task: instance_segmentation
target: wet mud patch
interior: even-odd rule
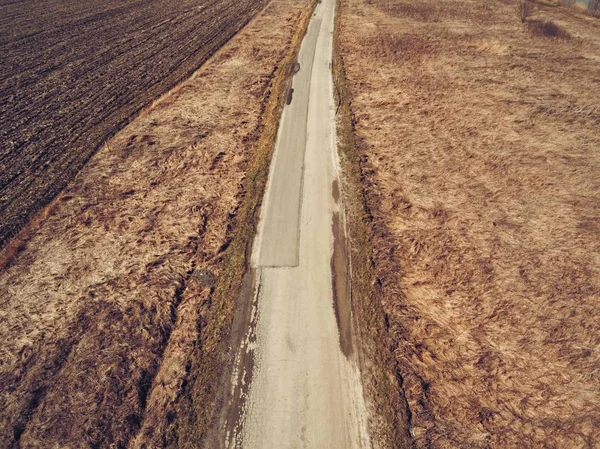
[[[334,180],[332,184],[332,195],[334,200],[337,205],[339,202],[340,195],[339,184],[338,180]]]
[[[351,321],[352,315],[351,292],[349,283],[347,257],[346,240],[339,213],[335,211],[333,215],[332,227],[334,239],[334,245],[331,261],[333,304],[339,333],[340,345],[343,354],[348,358],[353,352],[352,323]],[[334,199],[339,198],[339,190],[336,189],[337,181],[334,184]]]
[[[261,290],[255,291],[255,285],[261,285],[255,282],[256,271],[250,268],[243,277],[241,288],[238,298],[236,314],[234,318],[230,343],[232,348],[238,348],[231,368],[223,374],[223,379],[231,379],[231,382],[223,381],[221,388],[219,401],[222,405],[222,410],[213,425],[207,438],[207,447],[221,447],[225,438],[224,445],[229,448],[233,443],[236,448],[239,442],[241,426],[244,418],[244,405],[252,380],[254,368],[254,344],[256,340],[256,328],[258,316],[258,300]]]

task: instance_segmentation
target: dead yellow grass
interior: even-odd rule
[[[201,442],[189,439],[190,427],[201,436],[211,412],[210,403],[218,381],[218,366],[192,366],[193,354],[199,351],[213,355],[204,361],[221,361],[223,325],[230,321],[233,285],[240,267],[229,261],[245,255],[229,248],[244,244],[237,231],[253,223],[238,223],[235,217],[262,196],[258,190],[256,165],[268,165],[258,136],[265,125],[261,117],[278,93],[273,84],[278,66],[289,60],[301,20],[306,14],[308,3],[278,2],[271,5],[194,76],[139,117],[98,152],[69,188],[59,197],[58,204],[0,277],[0,447],[195,447]],[[181,407],[197,369],[206,371],[207,382],[190,407]],[[218,276],[215,288],[200,281],[199,270],[209,270]]]
[[[566,40],[533,35],[519,18],[515,1],[430,1],[342,0],[340,41],[352,101],[358,160],[372,237],[374,270],[381,288],[380,293],[411,413],[411,430],[418,448],[586,448],[600,446],[600,329],[600,227],[600,127],[599,100],[593,93],[600,90],[600,22],[541,5],[531,19],[555,22],[574,38]]]

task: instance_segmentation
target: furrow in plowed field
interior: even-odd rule
[[[178,2],[164,0],[112,2],[106,0],[94,2],[47,1],[40,5],[28,0],[23,2],[4,2],[0,7],[0,101],[0,245],[20,229],[39,208],[49,202],[75,175],[103,142],[146,104],[194,70],[245,24],[265,3],[253,0],[208,2],[204,0],[185,0]]]

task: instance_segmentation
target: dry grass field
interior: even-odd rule
[[[388,329],[410,411],[411,432],[417,448],[600,448],[600,143],[600,21],[572,9],[539,4],[522,20],[517,1],[433,0],[340,0],[338,40],[352,102],[353,121],[374,266]]]
[[[106,139],[123,126],[144,106],[187,76],[227,41],[266,3],[261,0],[221,1],[189,0],[112,1],[108,0],[50,0],[42,1],[0,1],[0,191],[0,246],[26,224],[31,216],[62,190]]]
[[[258,199],[257,165],[266,172],[270,147],[261,144],[263,135],[272,135],[277,123],[264,124],[265,113],[273,120],[284,93],[278,77],[290,66],[309,8],[309,1],[279,1],[270,3],[255,19],[188,80],[157,101],[101,148],[74,180],[45,211],[43,220],[12,254],[0,254],[4,264],[0,276],[0,448],[122,448],[197,447],[211,419],[219,376],[223,326],[230,324],[233,299],[227,285],[240,286],[226,261],[240,228],[254,226],[245,211],[248,192]],[[245,257],[239,250],[230,257]],[[257,163],[259,144],[264,146]]]

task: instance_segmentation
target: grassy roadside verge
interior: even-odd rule
[[[363,381],[370,409],[376,411],[370,424],[371,433],[380,447],[404,449],[414,447],[410,434],[410,413],[402,386],[402,376],[393,357],[393,343],[388,334],[387,317],[382,307],[379,283],[374,271],[371,253],[373,233],[371,215],[361,186],[362,174],[361,162],[354,133],[354,123],[351,94],[347,86],[339,38],[340,34],[340,4],[338,0],[336,10],[336,18],[333,49],[333,63],[332,67],[337,106],[337,128],[338,146],[342,167],[344,187],[344,203],[346,207],[351,261],[351,294],[355,318],[364,355],[371,355],[361,360]]]
[[[230,231],[232,238],[223,258],[220,273],[210,299],[210,310],[202,324],[201,337],[190,359],[188,382],[179,400],[177,415],[183,418],[172,429],[172,434],[167,437],[179,447],[193,448],[200,447],[203,439],[211,425],[218,400],[218,392],[221,380],[227,371],[226,366],[232,362],[229,345],[231,328],[237,305],[235,299],[239,296],[243,277],[248,267],[252,244],[259,218],[260,207],[268,175],[270,158],[275,144],[281,112],[285,102],[294,63],[316,2],[312,2],[301,14],[298,27],[292,39],[286,56],[274,72],[262,111],[262,119],[252,138],[253,158],[242,189],[243,197]]]

